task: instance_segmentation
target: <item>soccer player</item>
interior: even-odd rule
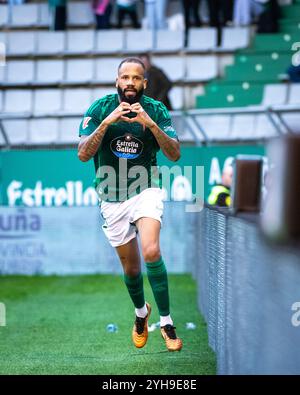
[[[132,333],[132,339],[135,346],[141,348],[146,344],[148,337],[148,322],[152,307],[145,301],[139,249],[136,237],[139,232],[142,253],[146,266],[148,277],[160,315],[160,327],[162,336],[169,351],[179,351],[182,347],[182,341],[177,337],[170,312],[167,271],[160,250],[159,238],[163,211],[162,191],[159,186],[159,178],[156,170],[156,155],[160,148],[171,161],[177,161],[180,157],[180,147],[176,132],[172,126],[170,117],[166,108],[162,103],[148,97],[143,94],[147,84],[144,65],[139,58],[126,58],[119,64],[116,82],[117,93],[108,95],[94,102],[86,112],[80,126],[80,140],[78,150],[79,159],[84,162],[93,158],[96,172],[96,186],[101,202],[101,213],[105,221],[103,229],[111,245],[116,249],[124,270],[124,280],[135,308],[135,321]]]

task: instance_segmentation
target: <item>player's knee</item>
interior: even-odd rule
[[[134,278],[138,276],[139,276],[139,275],[141,271],[142,270],[138,267],[127,267],[124,271],[124,272],[126,275],[126,276]]]
[[[143,253],[144,261],[147,262],[155,262],[159,260],[161,255],[160,252],[159,246],[155,244],[152,244],[145,247],[144,246]]]

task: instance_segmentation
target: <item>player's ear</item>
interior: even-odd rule
[[[146,89],[148,82],[148,81],[145,77],[144,82],[144,89]]]
[[[118,78],[116,78],[116,82],[115,85],[117,89],[118,86]]]

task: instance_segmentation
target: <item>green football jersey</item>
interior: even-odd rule
[[[151,130],[136,122],[132,123],[128,123],[124,121],[120,121],[109,126],[106,131],[103,139],[98,151],[94,157],[94,161],[96,174],[95,185],[97,191],[100,199],[107,201],[123,201],[139,193],[143,190],[149,187],[159,187],[159,174],[157,168],[157,162],[156,155],[160,148]],[[85,113],[79,129],[79,136],[92,134],[99,125],[119,104],[119,98],[117,94],[110,94],[94,102]],[[169,137],[177,139],[177,135],[172,125],[168,111],[162,103],[153,99],[143,95],[140,101],[143,108],[163,132],[167,134]]]

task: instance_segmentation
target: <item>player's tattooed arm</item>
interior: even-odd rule
[[[127,103],[120,103],[120,105],[110,114],[106,117],[92,134],[88,136],[82,135],[79,143],[78,150],[78,156],[81,161],[85,162],[89,160],[94,157],[98,150],[101,144],[107,129],[111,124],[117,122],[121,120],[123,116],[130,112],[130,105]]]
[[[180,159],[180,146],[179,142],[175,139],[170,137],[159,128],[157,124],[154,124],[150,129],[165,156],[172,161],[176,161]]]
[[[78,156],[81,161],[85,162],[91,159],[97,152],[100,146],[104,136],[107,129],[107,125],[102,122],[99,126],[92,134],[88,136],[82,135],[79,143],[78,150]]]

